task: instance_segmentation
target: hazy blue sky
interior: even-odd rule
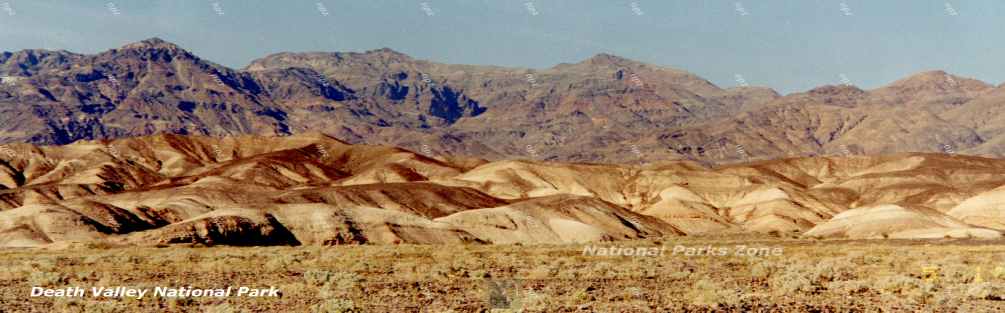
[[[859,87],[873,88],[922,70],[939,69],[997,84],[1005,79],[1005,1],[997,0],[756,0],[367,0],[277,1],[229,0],[79,1],[0,0],[0,50],[13,51],[28,48],[64,49],[89,54],[155,36],[170,40],[205,58],[232,67],[243,67],[254,58],[281,51],[359,51],[387,47],[424,59],[450,63],[487,64],[541,68],[564,62],[576,62],[602,52],[690,71],[725,87],[737,85],[735,78],[738,73],[751,85],[769,86],[784,92],[801,91],[818,85],[839,83],[842,74]]]

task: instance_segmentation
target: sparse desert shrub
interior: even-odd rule
[[[488,271],[482,270],[474,270],[469,273],[470,278],[484,278],[491,277],[491,275]]]
[[[317,286],[322,286],[332,281],[336,273],[330,271],[320,270],[309,270],[305,272],[304,271],[303,276],[306,282],[312,285]]]
[[[282,255],[270,258],[264,265],[268,271],[279,271],[288,270],[289,266],[299,261],[295,257],[291,256],[280,256]]]
[[[922,281],[916,278],[911,277],[897,274],[899,275],[888,276],[878,279],[875,285],[878,290],[885,293],[906,295],[922,287]]]
[[[558,269],[554,270],[543,264],[531,268],[527,274],[528,279],[546,279],[552,276],[558,272],[557,270]]]
[[[311,307],[311,313],[349,313],[364,312],[359,308],[357,307],[353,301],[345,299],[330,299],[322,302]]]
[[[692,303],[696,305],[707,306],[732,305],[737,303],[741,296],[738,292],[720,285],[708,279],[704,278],[697,281],[686,295],[687,299],[691,299]]]
[[[865,281],[861,280],[852,280],[850,281],[839,281],[833,282],[827,285],[828,290],[830,290],[842,295],[859,295],[864,294],[869,292],[871,284]]]
[[[863,261],[864,259],[864,265],[870,265],[882,263],[883,259],[881,256],[868,254],[864,256]]]
[[[975,276],[975,269],[971,267],[955,263],[950,263],[948,264],[940,265],[937,276],[938,281],[945,283],[964,283],[971,282]]]
[[[103,241],[90,241],[86,243],[85,242],[84,247],[87,249],[102,250],[106,250],[114,248],[115,247],[111,244],[107,242]]]
[[[905,293],[906,298],[916,303],[923,304],[929,304],[935,301],[937,302],[941,300],[935,298],[939,290],[939,285],[935,284],[928,283],[924,283],[919,286],[919,288],[909,289]]]
[[[588,288],[581,288],[572,293],[570,298],[571,298],[573,304],[580,304],[584,303],[593,299],[592,295],[590,295]]]
[[[630,287],[625,289],[626,294],[629,295],[629,298],[636,298],[641,297],[645,294],[644,293],[642,289],[638,287]]]
[[[750,268],[751,278],[754,281],[765,281],[779,269],[775,265],[765,261],[753,264]]]
[[[871,251],[852,251],[846,254],[846,259],[853,264],[862,266],[865,265],[871,265],[878,264],[883,261],[883,257]]]
[[[32,271],[28,278],[28,283],[32,286],[37,286],[41,287],[62,285],[68,282],[68,277],[61,273],[56,272],[40,271]]]
[[[524,296],[522,301],[524,309],[535,310],[544,310],[548,308],[550,304],[550,299],[548,295],[543,294],[532,291],[527,291]]]
[[[34,269],[42,271],[51,271],[55,269],[57,264],[54,257],[42,257],[32,260],[28,263]]]
[[[769,280],[770,286],[777,291],[784,294],[799,293],[809,293],[813,292],[817,289],[811,280],[807,278],[806,272],[797,270],[783,271],[781,275],[776,275]]]
[[[85,281],[94,277],[94,275],[95,271],[91,269],[84,269],[86,270],[82,270],[75,273],[75,277],[77,281]]]
[[[54,311],[63,312],[83,312],[83,304],[79,299],[75,298],[64,297],[62,298],[56,298],[53,304]]]
[[[863,265],[865,263],[864,260],[866,253],[863,251],[859,251],[855,250],[857,251],[850,251],[846,253],[845,257],[851,262],[859,265]]]
[[[687,271],[680,271],[678,272],[673,272],[669,274],[668,273],[668,278],[672,280],[687,280],[691,277],[692,273],[693,272]]]
[[[1005,300],[1005,288],[989,282],[972,284],[967,288],[966,295],[969,299],[983,300]]]
[[[204,307],[204,313],[232,313],[239,312],[230,305],[226,303],[211,305]]]
[[[851,280],[855,278],[857,266],[851,263],[848,259],[842,258],[828,258],[817,263],[810,275],[809,279],[818,285],[822,285],[826,283],[834,281]]]
[[[102,301],[92,301],[94,302],[89,302],[85,305],[84,312],[93,313],[116,313],[131,312],[130,308],[126,307],[121,304],[116,302]]]
[[[133,255],[126,253],[119,253],[115,258],[119,264],[140,264],[144,262],[145,258],[137,255]]]
[[[347,290],[354,289],[359,281],[361,281],[360,277],[355,273],[339,272],[334,272],[322,270],[308,270],[303,275],[306,282],[314,286],[323,286],[328,289],[334,288],[338,290]]]
[[[193,298],[183,297],[173,297],[166,300],[169,310],[174,311],[184,311],[183,309],[196,303]]]
[[[994,279],[1005,279],[1005,267],[999,266],[992,270],[991,275]]]

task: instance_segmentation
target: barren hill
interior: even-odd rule
[[[483,160],[429,156],[399,148],[350,144],[319,133],[282,137],[239,136],[222,138],[168,134],[107,141],[80,141],[64,146],[5,145],[0,151],[0,247],[61,246],[79,241],[144,245],[178,243],[249,245],[443,243],[552,243],[602,241],[716,233],[760,232],[802,236],[866,238],[999,237],[1005,229],[1000,197],[1005,184],[1005,160],[946,154],[897,154],[869,157],[807,157],[710,167],[687,160],[644,165],[601,165],[517,160],[488,162]]]

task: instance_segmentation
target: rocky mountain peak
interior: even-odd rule
[[[847,95],[857,95],[864,94],[865,91],[855,86],[851,85],[827,85],[819,87],[809,90],[807,94],[813,95],[824,96]]]
[[[623,57],[607,53],[600,53],[588,59],[587,59],[580,63],[582,65],[586,65],[606,67],[608,66],[623,67],[629,67],[639,65],[640,63]]]
[[[932,70],[918,73],[896,81],[880,89],[888,89],[904,91],[913,93],[926,91],[945,92],[949,92],[978,91],[993,88],[993,86],[984,82],[977,80],[958,76],[950,74],[942,70]]]
[[[62,50],[58,51],[39,49],[27,49],[14,52],[3,52],[0,56],[0,71],[3,75],[24,76],[31,76],[43,71],[53,69],[66,69],[81,55],[79,55]]]
[[[107,51],[106,54],[121,55],[128,55],[139,56],[145,59],[159,59],[163,61],[169,62],[176,58],[191,59],[198,59],[195,55],[188,51],[173,43],[155,37],[141,41],[124,45],[120,48]]]
[[[406,59],[410,59],[412,58],[408,55],[386,47],[378,49],[370,50],[363,53],[370,55],[375,55],[389,57]]]
[[[163,49],[182,50],[179,46],[173,43],[169,42],[157,37],[153,37],[141,41],[128,44],[122,46],[122,49]]]

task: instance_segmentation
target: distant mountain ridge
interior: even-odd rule
[[[0,53],[0,119],[0,142],[24,142],[36,144],[65,144],[80,140],[119,138],[165,133],[222,136],[244,134],[283,136],[317,130],[348,142],[401,146],[428,154],[466,155],[494,159],[526,159],[583,162],[649,162],[667,159],[687,159],[710,164],[804,155],[879,154],[902,152],[946,152],[993,156],[1005,155],[1005,119],[996,106],[1005,100],[1005,88],[939,71],[922,72],[877,89],[863,90],[853,86],[826,86],[784,96],[764,87],[721,88],[692,73],[602,53],[578,63],[564,63],[545,69],[445,64],[416,59],[388,48],[362,52],[282,52],[256,59],[243,69],[231,69],[203,59],[167,41],[153,38],[92,55],[62,51],[28,50]]]

